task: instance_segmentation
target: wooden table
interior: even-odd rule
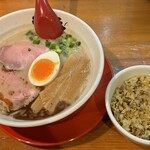
[[[116,73],[122,69],[129,66],[141,64],[150,64],[150,0],[49,0],[52,7],[58,9],[66,11],[78,16],[89,24],[93,29],[101,40],[104,50],[106,56],[109,60],[111,64],[114,73]],[[35,147],[22,143],[0,131],[0,150],[29,150],[52,149],[59,149],[74,150],[78,149],[87,150],[121,150],[146,150],[150,149],[150,147],[143,146],[137,145],[118,133],[118,132],[114,127],[106,114],[104,118],[97,126],[97,127],[87,134],[80,138],[76,140],[60,146],[55,147],[43,148]],[[4,15],[13,11],[25,8],[34,7],[35,0],[0,0],[0,16]]]

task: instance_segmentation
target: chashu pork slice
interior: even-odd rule
[[[40,45],[36,45],[25,43],[22,44],[19,44],[4,46],[0,48],[0,62],[4,65],[6,69],[11,70],[22,70],[29,64],[31,64],[36,57],[45,52],[49,50],[44,46]]]
[[[0,76],[0,113],[5,114],[6,114],[11,111],[17,110],[22,107],[27,105],[32,101],[38,96],[40,90],[36,87],[30,84],[27,78],[27,75],[25,74],[23,74],[17,71],[7,71],[2,69],[2,65],[1,67]]]
[[[45,46],[36,45],[25,43],[21,44],[18,44],[6,46],[1,47],[0,50],[0,97],[0,113],[5,113],[16,110],[28,104],[35,99],[38,95],[40,91],[39,89],[29,83],[28,78],[28,71],[29,67],[35,58],[48,50]]]

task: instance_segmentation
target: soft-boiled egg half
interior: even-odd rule
[[[48,51],[50,52],[46,52],[38,56],[33,62],[30,67],[28,74],[29,81],[34,85],[37,86],[43,86],[51,82],[57,75],[59,71],[60,65],[60,59],[58,54],[54,51]]]

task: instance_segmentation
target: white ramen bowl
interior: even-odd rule
[[[112,122],[119,132],[126,137],[136,143],[144,145],[149,145],[150,147],[150,140],[143,139],[136,136],[125,130],[118,122],[114,116],[111,107],[111,100],[116,88],[121,86],[123,83],[123,82],[132,77],[140,75],[150,75],[150,66],[146,65],[135,65],[137,66],[132,66],[125,69],[124,69],[115,75],[111,80],[108,85],[106,90],[105,103],[107,112]]]
[[[77,99],[75,103],[74,103],[70,106],[59,113],[53,116],[51,116],[47,118],[39,120],[21,120],[15,119],[9,116],[4,115],[0,115],[0,124],[16,127],[31,127],[43,125],[55,122],[71,114],[81,107],[90,97],[94,92],[98,85],[101,79],[103,73],[104,65],[104,56],[103,49],[101,43],[99,39],[93,30],[83,21],[77,17],[69,13],[62,11],[58,10],[54,10],[59,17],[61,17],[61,18],[64,23],[67,22],[67,27],[78,35],[82,41],[86,44],[87,50],[87,51],[90,55],[92,64],[92,73],[89,81],[86,88],[85,89],[81,96]],[[34,10],[35,9],[31,8],[30,9],[18,10],[20,11],[13,12],[4,16],[0,17],[0,36],[14,29],[23,25],[30,24],[32,24],[32,17],[34,14]]]

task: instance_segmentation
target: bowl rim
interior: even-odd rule
[[[117,81],[117,79],[126,73],[131,71],[141,69],[143,68],[148,69],[150,70],[150,66],[148,65],[133,65],[135,66],[131,66],[124,69],[115,74],[114,76],[110,81],[107,87],[105,97],[105,104],[108,115],[110,119],[118,131],[127,137],[131,140],[137,143],[146,145],[150,145],[150,140],[143,139],[132,134],[124,129],[118,122],[115,118],[112,112],[110,104],[111,100],[110,96],[110,92],[113,84]]]
[[[25,120],[14,122],[15,121],[5,120],[0,118],[0,120],[1,124],[10,126],[15,127],[33,127],[40,126],[52,123],[60,120],[70,115],[80,108],[84,103],[86,103],[92,94],[93,94],[97,87],[101,79],[103,73],[104,67],[104,54],[102,45],[100,40],[94,31],[86,22],[82,20],[78,17],[68,12],[62,10],[54,9],[53,10],[57,13],[62,13],[60,14],[66,15],[77,20],[83,24],[89,30],[94,37],[97,44],[99,48],[99,53],[100,53],[99,57],[100,57],[99,63],[101,64],[101,68],[99,68],[99,70],[97,74],[97,77],[93,83],[92,88],[91,87],[89,91],[82,99],[82,101],[78,101],[78,105],[74,105],[71,109],[67,109],[66,111],[61,113],[61,116],[59,113],[53,116],[39,120],[35,120],[26,122],[23,121]],[[8,17],[15,15],[19,13],[30,12],[34,12],[35,9],[33,8],[29,8],[25,9],[21,9],[7,14],[1,17],[0,16],[0,21],[5,18]]]

